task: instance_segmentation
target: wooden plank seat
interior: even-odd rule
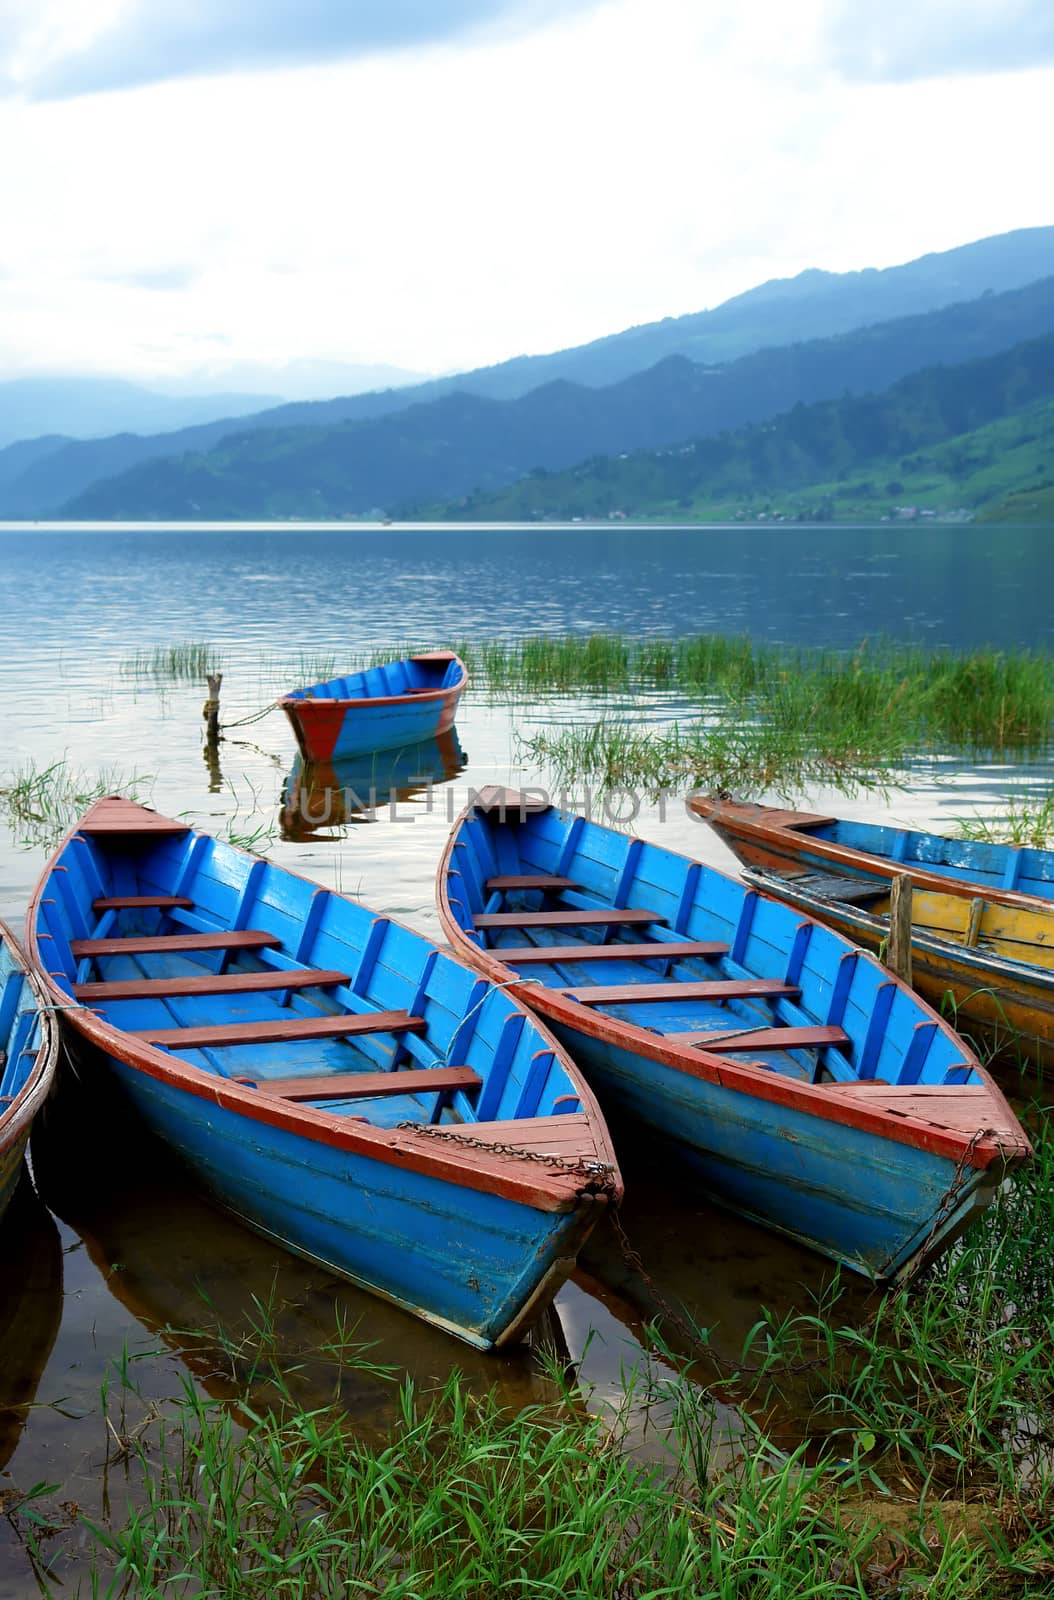
[[[213,975],[187,975],[150,979],[146,978],[82,983],[73,985],[73,996],[80,1001],[108,1001],[163,998],[190,995],[218,995],[341,985],[351,982],[349,973],[319,969],[280,970]]]
[[[527,911],[478,914],[472,919],[477,930],[508,927],[547,927],[630,924],[665,925],[665,918],[643,908],[589,908],[585,909],[532,912]]]
[[[332,1016],[306,1017],[276,1017],[261,1021],[135,1030],[135,1036],[154,1044],[183,1049],[349,1037],[380,1033],[421,1033],[427,1025],[425,1019],[401,1010]]]
[[[518,890],[540,889],[548,891],[563,890],[580,890],[582,886],[566,876],[542,874],[499,875],[488,879],[485,884],[485,889],[489,892],[504,892]]]
[[[755,980],[724,980],[693,982],[670,981],[657,983],[571,988],[561,991],[566,997],[587,1005],[604,1004],[623,1004],[641,1002],[677,1002],[691,1000],[720,1001],[739,998],[782,997],[800,994],[799,987],[776,980],[759,979]]]
[[[112,910],[137,909],[193,909],[195,904],[193,900],[184,896],[174,895],[126,895],[95,898],[92,903],[92,910],[100,913]]]
[[[491,953],[509,965],[549,962],[566,962],[622,959],[626,960],[681,959],[692,957],[716,959],[728,954],[730,946],[719,942],[690,941],[666,942],[561,945],[510,947],[494,946]]]
[[[827,1047],[844,1047],[852,1043],[849,1036],[841,1027],[824,1025],[812,1027],[783,1027],[693,1032],[675,1035],[676,1042],[715,1049],[719,1053],[774,1050],[815,1049]]]
[[[69,944],[74,959],[91,958],[114,955],[132,955],[230,949],[257,949],[280,946],[281,938],[264,930],[247,929],[236,931],[187,933],[183,934],[75,939]]]
[[[434,1092],[449,1094],[459,1090],[467,1092],[481,1088],[483,1079],[467,1065],[400,1071],[383,1071],[259,1081],[255,1086],[262,1092],[292,1101],[310,1101],[326,1099],[375,1098]]]

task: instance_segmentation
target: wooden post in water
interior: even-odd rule
[[[890,920],[886,964],[894,974],[910,986],[912,981],[912,881],[908,874],[896,874],[892,880],[890,898]]]
[[[208,743],[215,744],[219,742],[219,719],[220,691],[223,673],[209,673],[207,677],[208,698],[203,706],[203,715],[206,722],[206,738]]]
[[[208,697],[203,708],[203,715],[206,725],[206,735],[204,757],[210,776],[210,792],[217,792],[222,784],[218,745],[221,738],[219,720],[220,692],[222,681],[222,673],[207,674]]]

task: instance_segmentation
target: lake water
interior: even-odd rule
[[[137,654],[187,640],[208,641],[223,654],[223,719],[231,722],[263,708],[280,690],[318,677],[308,665],[392,644],[432,645],[541,632],[744,633],[763,640],[844,647],[881,635],[936,646],[1054,647],[1054,530],[893,525],[876,529],[314,528],[299,525],[256,529],[0,529],[0,790],[14,769],[64,762],[93,780],[102,769],[160,810],[253,839],[278,861],[436,935],[432,880],[451,814],[483,782],[547,785],[549,775],[524,763],[519,735],[604,714],[657,722],[689,717],[694,708],[676,695],[546,696],[513,706],[470,688],[457,721],[458,745],[434,757],[435,791],[397,779],[408,794],[373,820],[311,831],[295,813],[293,735],[279,712],[227,732],[216,770],[202,757],[202,683],[172,684],[129,670]],[[545,1387],[526,1357],[485,1358],[278,1251],[218,1214],[144,1141],[58,1118],[37,1150],[36,1171],[47,1210],[27,1198],[0,1238],[0,1491],[47,1480],[90,1511],[101,1505],[106,1449],[98,1387],[124,1348],[136,1357],[143,1405],[175,1392],[184,1373],[210,1393],[231,1394],[234,1377],[210,1331],[244,1332],[258,1298],[274,1306],[283,1359],[302,1361],[301,1392],[314,1401],[331,1393],[332,1374],[318,1354],[338,1305],[378,1358],[431,1384],[457,1365],[476,1383],[496,1381],[511,1402],[540,1396]],[[636,1336],[660,1295],[682,1300],[732,1359],[762,1307],[805,1306],[830,1275],[824,1263],[671,1187],[654,1163],[628,1152],[626,1226],[655,1283],[637,1279],[605,1229],[558,1300],[558,1337],[602,1403],[638,1350]],[[964,766],[949,758],[913,772],[911,788],[883,797],[802,795],[806,807],[939,827],[1017,786],[1048,781],[1048,767]],[[20,837],[0,823],[0,915],[18,927],[45,854],[30,821]],[[664,811],[644,805],[635,831],[732,871],[732,857],[675,799]],[[364,1435],[382,1435],[390,1410],[388,1385],[346,1375],[341,1397]],[[0,1596],[37,1593],[27,1557],[7,1523],[0,1521]],[[54,1543],[60,1572],[77,1572],[81,1537],[73,1530]]]

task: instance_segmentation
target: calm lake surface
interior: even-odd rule
[[[692,718],[695,707],[675,695],[553,696],[513,706],[470,687],[451,748],[411,752],[395,770],[385,757],[362,775],[386,791],[391,777],[403,796],[374,817],[313,830],[296,786],[293,735],[279,712],[228,732],[217,771],[202,757],[202,683],[175,684],[129,669],[137,654],[187,640],[208,641],[222,655],[224,721],[262,710],[280,690],[336,673],[350,656],[390,644],[423,646],[541,632],[744,633],[763,640],[845,647],[880,635],[934,646],[1054,649],[1054,529],[894,526],[871,529],[444,528],[0,529],[0,790],[15,769],[64,762],[203,827],[236,832],[284,864],[438,937],[432,879],[451,816],[485,782],[548,786],[549,775],[524,764],[518,736],[603,715],[658,722]],[[112,1363],[131,1356],[144,1399],[130,1429],[187,1377],[213,1395],[230,1395],[242,1376],[218,1348],[215,1329],[242,1336],[265,1301],[276,1313],[280,1364],[299,1364],[298,1390],[313,1404],[332,1396],[334,1365],[319,1354],[339,1311],[376,1358],[431,1385],[457,1366],[479,1385],[496,1381],[512,1404],[543,1397],[546,1385],[527,1356],[484,1357],[262,1242],[211,1208],[148,1141],[119,1127],[85,1136],[80,1120],[56,1116],[34,1152],[43,1206],[27,1194],[0,1234],[0,1493],[46,1481],[90,1512],[121,1495],[120,1472],[110,1467],[99,1387]],[[734,1359],[761,1309],[805,1308],[830,1277],[826,1264],[677,1190],[647,1151],[622,1150],[629,1191],[624,1222],[661,1295],[686,1303],[723,1355]],[[559,1298],[557,1335],[601,1405],[639,1354],[637,1336],[658,1305],[604,1230]],[[951,757],[912,772],[910,786],[889,796],[801,794],[806,807],[948,829],[955,818],[1050,777],[1049,767],[964,766]],[[46,852],[40,839],[0,824],[0,914],[17,928]],[[632,825],[643,835],[732,871],[732,857],[674,798],[664,810],[645,804]],[[390,1415],[390,1384],[356,1373],[342,1378],[340,1396],[363,1435],[381,1437]],[[0,1597],[38,1592],[29,1560],[8,1523],[0,1520]],[[71,1578],[81,1558],[78,1533],[55,1541],[56,1570]],[[646,1416],[633,1442],[650,1449]]]

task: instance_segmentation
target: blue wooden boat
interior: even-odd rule
[[[409,746],[331,762],[305,762],[299,755],[283,787],[280,823],[282,838],[304,842],[327,830],[367,822],[372,811],[415,798],[431,788],[455,778],[467,763],[455,727],[435,737]]]
[[[1054,898],[1054,851],[947,838],[942,835],[736,801],[718,796],[696,795],[688,801],[693,811],[706,820],[745,864],[768,871],[828,875],[832,880],[859,879],[886,886],[894,876],[909,875],[915,888],[974,898],[980,888],[988,902],[1023,905],[1036,899],[1048,905]]]
[[[0,921],[0,1218],[6,1209],[22,1172],[22,1160],[33,1120],[50,1092],[57,1056],[57,1030],[42,987],[29,971],[11,931]]]
[[[278,701],[292,724],[302,756],[308,761],[325,762],[416,743],[440,735],[453,725],[457,704],[468,680],[465,664],[451,651],[435,651],[418,654],[323,683],[291,691]]]
[[[460,816],[441,864],[438,889],[442,923],[454,948],[493,981],[509,983],[566,1044],[608,1108],[656,1131],[685,1157],[710,1195],[878,1280],[901,1277],[941,1251],[992,1197],[1007,1171],[1030,1156],[1029,1142],[996,1085],[952,1030],[922,1001],[874,960],[820,924],[696,861],[496,788],[485,792]]]
[[[560,1047],[517,1003],[415,933],[297,875],[127,801],[113,797],[97,802],[60,846],[35,891],[27,921],[30,957],[70,1027],[105,1054],[115,1080],[149,1126],[170,1144],[223,1204],[257,1230],[482,1348],[510,1344],[539,1316],[572,1268],[580,1245],[620,1182],[605,1126],[591,1094]]]

